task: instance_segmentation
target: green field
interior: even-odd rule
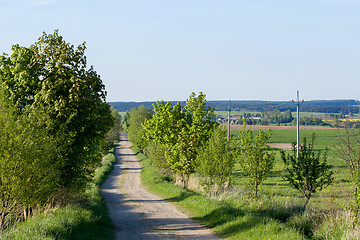
[[[260,112],[255,112],[243,110],[241,111],[231,111],[231,115],[233,116],[234,115],[243,115],[245,113],[260,114],[262,113]],[[224,117],[228,116],[228,113],[230,112],[226,111],[216,111],[214,112],[216,116],[219,116]]]
[[[332,119],[331,114],[337,115],[341,115],[338,113],[330,113],[312,112],[300,112],[300,118],[303,117],[312,117],[314,116],[319,118],[328,119]],[[262,112],[250,111],[242,110],[240,111],[231,111],[231,115],[242,115],[245,113],[258,114],[262,114]],[[214,112],[216,116],[226,117],[228,115],[228,111],[216,111]],[[294,112],[291,112],[293,117],[296,118],[297,114],[295,110]],[[358,118],[360,117],[360,114],[353,114],[353,117]]]
[[[332,207],[343,208],[348,204],[350,193],[352,189],[349,179],[349,171],[344,161],[340,157],[337,150],[337,136],[340,130],[334,129],[313,129],[309,130],[300,130],[300,138],[305,137],[309,140],[314,132],[316,134],[315,145],[315,149],[323,151],[328,147],[328,163],[332,165],[335,179],[334,180],[334,184],[326,188],[321,192],[314,195],[314,196],[310,201],[308,207],[313,209],[326,210],[331,204]],[[282,176],[285,174],[284,165],[280,157],[280,150],[274,148],[271,150],[276,152],[276,164],[269,177],[266,179],[261,187],[260,191],[265,197],[273,196],[282,201],[287,201],[296,202],[300,204],[304,201],[303,197],[296,191],[291,188],[288,183],[283,180]],[[296,130],[272,130],[272,136],[269,142],[272,143],[291,143],[296,141]],[[233,177],[234,184],[240,188],[244,188],[247,180],[238,167],[236,167]],[[232,131],[232,135],[238,135],[240,131]],[[254,130],[254,135],[258,132]]]

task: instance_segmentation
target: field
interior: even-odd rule
[[[337,135],[342,132],[337,129],[315,127],[317,128],[308,128],[308,127],[299,131],[301,138],[306,137],[309,141],[314,132],[316,136],[315,143],[315,149],[323,151],[328,147],[328,163],[332,165],[335,179],[334,184],[323,190],[322,192],[315,194],[309,203],[309,208],[323,210],[330,207],[343,208],[348,204],[350,193],[352,189],[349,180],[349,172],[344,161],[340,159],[337,149]],[[290,188],[287,182],[284,181],[282,177],[285,174],[283,162],[280,158],[280,149],[273,147],[272,149],[276,154],[276,164],[268,179],[265,180],[260,191],[266,196],[273,196],[282,201],[287,201],[296,202],[300,204],[304,201],[303,197],[296,191]],[[276,129],[272,129],[272,136],[270,140],[270,146],[275,146],[281,144],[277,146],[288,148],[291,146],[291,143],[296,141],[296,130],[282,127],[283,130]],[[233,176],[233,180],[236,186],[241,188],[245,186],[246,182],[246,178],[241,173],[238,167],[237,167]],[[232,130],[232,135],[238,135],[240,131]],[[257,131],[253,130],[255,135]]]
[[[296,125],[287,126],[281,125],[282,126],[274,125],[247,125],[246,128],[247,129],[251,128],[253,130],[260,130],[258,129],[266,130],[270,129],[271,130],[296,130]],[[334,129],[335,128],[323,126],[299,126],[299,129],[304,130],[330,129]],[[235,130],[238,131],[243,129],[243,125],[237,124],[231,124],[230,127],[231,130]],[[224,126],[227,130],[228,126],[227,123],[224,123],[220,125]]]
[[[242,111],[231,111],[231,115],[243,115],[245,113],[260,114],[262,113],[260,112],[255,112],[251,111],[251,112],[244,110],[240,110]],[[216,116],[219,116],[224,117],[228,116],[228,113],[230,112],[226,111],[216,111],[214,112]]]

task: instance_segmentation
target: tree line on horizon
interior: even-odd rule
[[[350,113],[355,114],[359,113],[360,105],[359,101],[354,100],[350,99],[351,100],[319,100],[305,101],[301,108],[302,113],[303,112],[336,113],[343,114],[348,114]],[[258,112],[264,112],[278,110],[282,112],[289,110],[292,112],[296,112],[296,106],[290,101],[239,101],[231,101],[231,110],[234,111],[241,111],[239,110]],[[142,105],[151,109],[153,108],[153,104],[156,104],[156,101],[147,101],[145,102],[109,102],[110,105],[114,107],[117,111],[122,112],[127,112]],[[229,111],[229,101],[218,101],[207,101],[207,105],[212,108],[216,111]],[[184,102],[180,102],[181,105],[186,105],[186,101],[182,101]],[[173,104],[177,104],[177,101],[169,101]]]

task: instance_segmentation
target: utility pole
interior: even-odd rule
[[[230,121],[231,107],[231,100],[229,100],[229,104],[228,115],[228,142],[230,139]]]
[[[303,104],[304,100],[300,101],[302,102],[300,104],[299,97],[299,91],[297,91],[297,99],[295,103],[293,99],[292,101],[297,107],[297,148],[296,146],[297,150],[297,158],[299,155],[299,140],[300,136],[299,131],[299,109],[302,104]]]

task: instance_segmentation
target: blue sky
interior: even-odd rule
[[[209,100],[290,100],[296,98],[296,91],[300,90],[300,98],[305,100],[326,99],[360,99],[360,0],[262,0],[107,0],[101,1],[67,0],[0,0],[1,19],[0,24],[0,52],[11,53],[11,45],[16,44],[28,46],[35,42],[44,31],[51,34],[56,28],[66,41],[76,45],[86,41],[88,62],[100,74],[108,92],[107,101],[115,101],[185,100],[192,92],[204,92]]]

